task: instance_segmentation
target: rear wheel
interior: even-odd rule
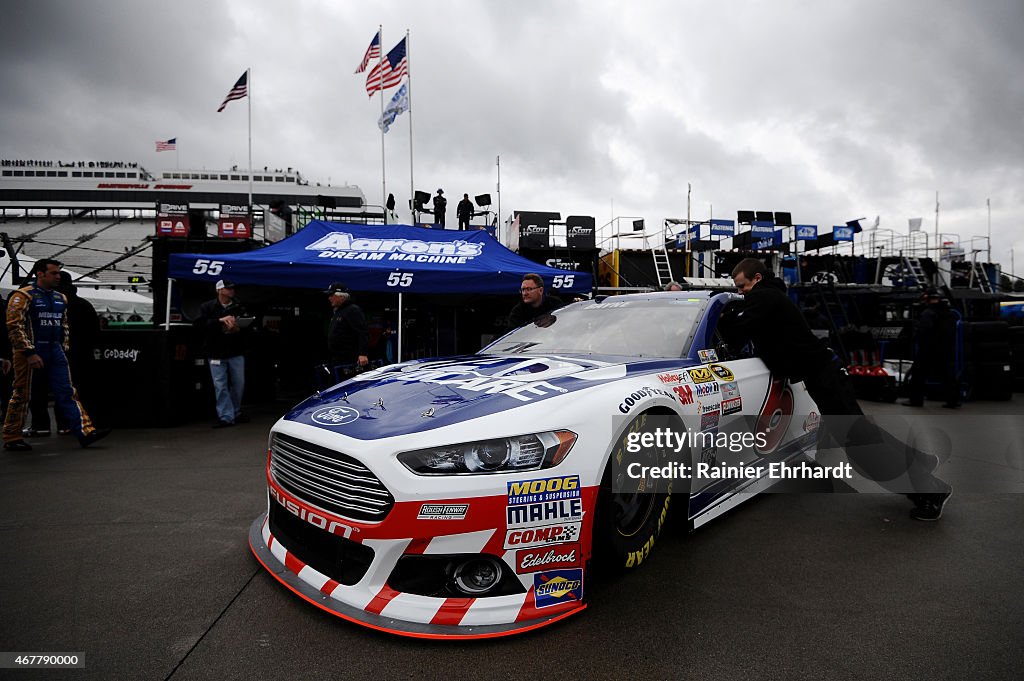
[[[650,414],[641,414],[625,428],[612,451],[601,485],[597,503],[594,531],[594,563],[600,570],[615,573],[625,572],[639,567],[649,556],[667,520],[672,501],[673,482],[677,486],[684,481],[663,478],[649,473],[652,468],[662,469],[672,461],[668,449],[646,447],[632,454],[627,448],[631,433],[649,432],[652,428],[651,420],[663,426],[667,422],[665,418],[652,419]]]

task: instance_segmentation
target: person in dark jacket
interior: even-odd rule
[[[914,492],[907,495],[914,504],[910,515],[917,520],[938,520],[950,495],[949,486],[935,478],[920,452],[912,451],[909,463],[905,453],[892,451],[891,439],[863,417],[853,386],[839,358],[813,334],[801,312],[786,294],[785,284],[767,270],[763,262],[753,258],[745,258],[731,271],[734,282],[743,299],[729,303],[723,311],[718,327],[728,347],[739,348],[750,342],[773,375],[795,382],[803,381],[822,417],[855,417],[851,419],[825,419],[825,426],[838,442],[844,442],[849,459],[873,481],[890,481],[905,473],[910,479]]]
[[[434,223],[443,228],[445,225],[447,200],[443,195],[443,189],[439,188],[433,200],[434,216],[435,216]]]
[[[470,221],[473,214],[473,204],[469,199],[468,194],[464,194],[464,198],[457,204],[457,214],[459,229],[462,230],[468,230]]]
[[[929,289],[923,296],[924,308],[917,319],[914,336],[915,348],[914,360],[909,379],[909,399],[904,405],[919,407],[924,405],[925,381],[930,378],[935,378],[942,384],[945,401],[943,407],[953,409],[960,408],[960,393],[954,358],[956,338],[956,319],[946,299],[935,289]]]
[[[543,279],[537,274],[532,273],[524,275],[520,289],[521,301],[514,306],[509,315],[509,329],[519,328],[542,317],[563,306],[563,302],[559,297],[545,295]]]
[[[233,282],[223,279],[218,281],[215,286],[217,297],[202,304],[197,322],[204,334],[204,347],[214,387],[218,420],[213,428],[224,428],[249,421],[241,409],[244,386],[244,340],[239,319],[244,317],[244,309],[235,299],[235,286]]]
[[[357,364],[361,367],[368,365],[369,339],[368,326],[363,312],[359,306],[352,302],[351,295],[347,287],[342,282],[334,282],[326,289],[333,312],[328,330],[328,349],[330,364],[335,365],[348,365]]]

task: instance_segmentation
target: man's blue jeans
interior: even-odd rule
[[[234,424],[235,418],[241,413],[241,404],[244,387],[244,356],[238,356],[220,359],[214,358],[208,359],[209,366],[215,393],[217,414],[220,421]]]

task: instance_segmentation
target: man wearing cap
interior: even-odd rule
[[[348,289],[342,282],[334,282],[324,291],[328,295],[333,312],[328,331],[328,350],[331,365],[350,365],[357,364],[362,367],[368,364],[368,354],[369,339],[368,328],[364,313],[359,306],[353,303]]]
[[[437,195],[433,198],[433,203],[435,219],[435,224],[443,228],[445,225],[445,220],[447,201],[443,194],[443,189],[439,188],[437,191]]]
[[[235,300],[235,284],[229,280],[221,279],[215,285],[217,297],[202,304],[197,325],[202,328],[205,341],[204,345],[215,393],[218,420],[213,428],[223,428],[248,421],[247,417],[240,412],[244,386],[244,341],[238,321],[239,317],[243,316],[244,310]]]

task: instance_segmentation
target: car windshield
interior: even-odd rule
[[[674,358],[685,357],[695,325],[699,320],[707,300],[702,298],[686,299],[666,297],[662,299],[647,299],[588,301],[557,310],[508,334],[485,348],[481,352],[540,354],[584,354]]]

